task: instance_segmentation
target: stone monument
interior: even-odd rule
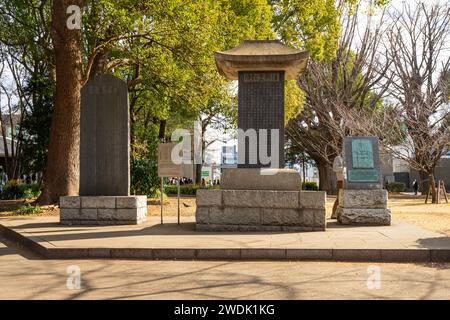
[[[136,224],[146,220],[147,212],[147,196],[130,196],[130,165],[129,108],[127,84],[121,80],[111,75],[100,75],[87,83],[81,90],[80,141],[80,185],[79,196],[69,196],[61,197],[60,202],[61,213],[60,220],[62,224]]]
[[[312,192],[300,191],[301,185],[300,175],[297,171],[288,169],[279,169],[284,167],[284,81],[296,79],[306,70],[309,53],[288,47],[277,40],[247,40],[236,47],[227,51],[215,53],[216,63],[220,74],[231,80],[238,80],[238,168],[223,169],[221,181],[221,190],[197,190],[196,230],[253,231],[312,231],[325,229],[325,192]],[[276,162],[267,162],[268,157]]]
[[[380,164],[379,145],[377,137],[345,137],[343,149],[346,169],[346,180],[344,186],[339,192],[339,205],[337,209],[337,218],[340,223],[345,224],[378,225],[390,225],[391,221],[391,211],[387,207],[388,193],[382,187]]]

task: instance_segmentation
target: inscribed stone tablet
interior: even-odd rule
[[[81,90],[80,148],[80,196],[128,196],[130,188],[130,177],[129,156],[130,158],[128,88],[125,82],[111,75],[100,75],[89,81]]]

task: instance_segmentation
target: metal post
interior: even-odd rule
[[[160,191],[161,193],[160,197],[161,201],[160,199],[161,209],[161,224],[163,224],[163,179],[161,176],[161,189]]]
[[[177,189],[178,211],[178,225],[180,225],[180,178],[178,178],[177,181]]]

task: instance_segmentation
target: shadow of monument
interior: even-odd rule
[[[0,243],[6,246],[1,248],[0,249],[0,257],[10,255],[19,255],[26,259],[31,260],[42,260],[44,259],[40,256],[32,252],[28,249],[18,245],[18,244],[4,238],[3,239],[0,235]]]
[[[442,237],[438,237],[428,238],[419,239],[415,242],[422,248],[433,249],[441,249],[450,250],[450,237],[443,235]]]

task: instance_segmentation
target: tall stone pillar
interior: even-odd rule
[[[255,40],[253,41],[245,41],[237,47],[227,51],[214,53],[219,72],[230,80],[238,80],[238,128],[242,130],[238,131],[238,153],[239,157],[238,168],[261,168],[265,167],[284,168],[284,81],[298,78],[306,69],[309,53],[288,47],[277,40]]]
[[[292,169],[279,169],[284,167],[284,81],[296,79],[305,71],[309,54],[286,46],[279,41],[245,41],[237,47],[227,51],[214,53],[219,72],[229,80],[239,80],[238,99],[238,144],[238,168],[223,169],[221,180],[221,190],[197,190],[196,230],[217,231],[322,231],[326,228],[325,212],[326,192],[301,192],[301,179],[299,173]],[[276,158],[276,163],[271,162]]]

